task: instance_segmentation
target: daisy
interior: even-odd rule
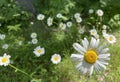
[[[53,64],[57,64],[60,63],[61,59],[61,56],[58,54],[54,54],[53,56],[52,54],[51,60]]]
[[[89,14],[95,13],[94,12],[94,10],[93,9],[89,9]]]
[[[34,50],[33,53],[38,57],[44,54],[45,53],[45,49],[40,47],[41,46],[37,46]]]
[[[55,16],[58,18],[62,18],[62,14],[60,13],[59,13]]]
[[[98,9],[96,13],[97,13],[98,16],[103,16],[104,13],[103,12],[101,9]]]
[[[97,32],[96,29],[92,29],[91,31],[90,29],[90,34],[94,36],[98,33]]]
[[[115,36],[111,35],[107,35],[109,36],[106,38],[108,42],[112,44],[116,42],[116,40]]]
[[[4,54],[1,58],[0,56],[0,66],[5,66],[9,65],[10,61],[10,57],[12,56],[6,54],[5,52]]]
[[[42,20],[46,17],[42,14],[38,14],[37,17],[38,20]]]
[[[107,27],[108,26],[104,25],[102,27],[105,31]]]
[[[72,21],[71,23],[70,21],[66,23],[67,27],[71,27],[72,25]]]
[[[31,33],[31,38],[36,38],[37,36],[37,34],[35,33]]]
[[[33,38],[31,42],[34,44],[37,44],[38,42],[39,41],[35,38]]]
[[[0,39],[3,40],[4,40],[6,36],[4,35],[6,34],[0,34]]]
[[[110,49],[104,47],[106,46],[104,45],[99,46],[99,39],[96,39],[92,37],[90,42],[90,44],[86,38],[85,37],[82,41],[82,45],[81,45],[78,43],[74,43],[73,46],[76,51],[78,51],[78,54],[72,54],[71,57],[74,61],[79,62],[76,67],[77,69],[81,71],[82,74],[88,74],[90,76],[92,75],[94,68],[96,72],[102,71],[106,69],[106,66],[104,66],[109,64],[105,61],[111,59],[109,58],[110,54],[106,52]]]
[[[59,29],[60,28],[63,30],[67,29],[66,28],[66,24],[65,24],[61,22],[59,25]]]
[[[9,45],[7,44],[3,44],[2,47],[4,49],[8,49]]]
[[[79,23],[83,22],[82,21],[82,19],[83,18],[80,17],[76,18],[76,22]]]
[[[48,27],[49,25],[50,27],[53,23],[53,18],[49,17],[47,20]]]
[[[85,32],[85,28],[83,26],[81,29],[81,26],[78,30],[79,33],[82,34]]]
[[[79,18],[80,17],[80,13],[75,13],[74,16],[74,18]]]

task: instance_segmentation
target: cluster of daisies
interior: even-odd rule
[[[103,29],[102,32],[103,37],[109,42],[107,43],[114,44],[116,41],[116,39],[114,35],[110,34],[108,34],[106,28],[108,27],[105,25],[103,25],[102,28]],[[99,34],[98,34],[96,29],[91,29],[90,32],[91,35],[98,39],[99,38]]]
[[[38,42],[37,38],[37,34],[35,33],[31,33],[31,39],[32,37],[31,43],[33,44],[37,44]]]
[[[38,46],[34,49],[33,53],[37,56],[35,57],[39,57],[45,54],[45,49],[39,46]],[[51,60],[53,64],[57,64],[60,63],[61,60],[61,56],[59,54],[55,54],[51,56]]]

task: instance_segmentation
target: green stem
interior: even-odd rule
[[[22,73],[26,75],[32,79],[32,77],[27,73],[21,70],[14,66],[10,64],[9,65],[9,66]]]

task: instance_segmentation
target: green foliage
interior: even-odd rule
[[[36,8],[37,12],[37,14],[41,13],[45,15],[45,19],[43,21],[39,21],[30,13],[26,11],[21,10],[14,2],[13,0],[0,0],[0,25],[1,23],[0,30],[0,34],[6,34],[6,36],[4,40],[0,40],[0,45],[1,47],[0,54],[2,57],[2,54],[7,53],[11,55],[11,64],[28,73],[32,78],[32,79],[22,74],[17,70],[12,69],[8,66],[9,67],[4,67],[0,66],[0,78],[1,76],[0,82],[33,82],[84,82],[88,79],[91,81],[89,82],[94,82],[98,81],[98,77],[105,78],[104,80],[107,82],[114,81],[119,81],[119,77],[118,79],[120,73],[119,69],[120,67],[118,61],[119,63],[119,53],[120,55],[119,49],[120,47],[118,42],[116,45],[110,46],[110,50],[113,55],[112,55],[109,67],[106,72],[103,73],[104,77],[100,75],[96,75],[94,74],[91,78],[86,78],[86,76],[81,76],[81,74],[75,69],[75,65],[73,63],[70,59],[70,54],[73,53],[73,49],[72,45],[75,41],[76,42],[80,43],[82,38],[86,37],[89,38],[91,37],[89,31],[89,30],[94,28],[98,30],[98,34],[101,34],[102,29],[102,25],[105,24],[110,26],[106,29],[111,31],[116,30],[113,28],[119,29],[120,23],[120,18],[119,11],[120,6],[118,6],[120,1],[118,0],[113,1],[113,0],[104,1],[102,0],[98,1],[98,0],[48,0],[34,0],[34,4]],[[58,65],[54,65],[51,61],[51,56],[56,53],[61,54],[62,60]],[[33,51],[37,46],[40,46],[45,48],[45,54],[37,58],[33,52]],[[69,20],[70,21],[74,24],[69,28],[68,27],[64,30],[60,29],[59,27],[59,23],[62,22],[66,24]],[[27,43],[32,41],[30,36],[33,32],[37,33],[37,38],[38,42],[39,43],[35,44]],[[75,12],[76,13],[80,13],[82,18],[83,19],[81,23],[77,23],[74,17]],[[53,17],[54,19],[52,27],[48,27],[46,22],[48,17]],[[96,14],[96,10],[99,10],[97,9],[101,9],[104,11],[104,15],[102,17],[98,17]],[[77,31],[82,28],[83,26],[85,29],[85,34],[81,34]],[[56,18],[56,14],[57,14],[60,13],[63,15],[61,19]],[[4,49],[2,48],[3,44],[7,44],[9,45],[8,49]],[[88,13],[89,9],[93,9],[94,13],[90,14]],[[22,41],[22,45],[18,45],[20,41]],[[34,24],[30,24],[31,21]],[[118,1],[117,5],[115,2]],[[118,10],[114,10],[117,8]]]

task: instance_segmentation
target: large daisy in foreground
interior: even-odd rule
[[[96,72],[102,71],[106,69],[106,65],[107,65],[109,64],[105,61],[111,59],[109,58],[110,54],[106,52],[110,49],[104,47],[106,46],[104,45],[99,46],[99,39],[96,39],[92,37],[90,42],[90,44],[86,38],[85,37],[82,41],[82,47],[80,44],[76,43],[73,44],[74,49],[78,51],[80,53],[76,54],[72,54],[71,57],[74,61],[79,62],[76,67],[77,69],[81,71],[82,74],[88,74],[90,76],[92,75],[94,68]]]

